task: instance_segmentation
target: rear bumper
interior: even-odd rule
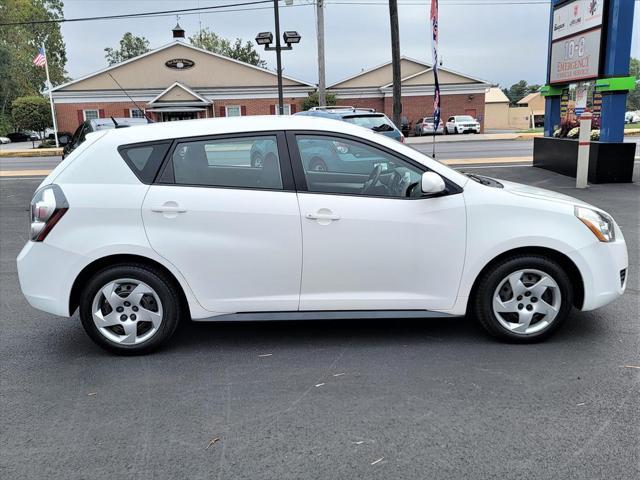
[[[628,276],[628,256],[626,244],[621,234],[615,242],[609,243],[597,242],[587,247],[568,253],[568,255],[581,272],[584,286],[584,300],[581,310],[586,311],[601,307],[611,302],[623,294],[625,290]],[[622,281],[620,273],[625,270],[624,281]]]
[[[56,315],[66,317],[70,316],[69,307],[70,292],[77,273],[81,270],[85,257],[52,246],[42,242],[35,242],[29,241],[23,248],[17,258],[17,269],[21,289],[29,304],[35,308]]]

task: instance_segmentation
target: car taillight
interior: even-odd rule
[[[49,233],[66,212],[69,207],[67,200],[61,189],[58,185],[52,184],[44,187],[35,193],[31,202],[30,209],[31,224],[30,235],[31,240],[38,242],[42,242]]]
[[[400,138],[400,142],[403,143],[405,142],[405,137],[401,132]]]

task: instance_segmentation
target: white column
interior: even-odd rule
[[[576,188],[586,188],[588,185],[589,157],[592,116],[591,112],[585,111],[580,117],[578,155],[576,173]]]

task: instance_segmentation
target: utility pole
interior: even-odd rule
[[[397,0],[389,0],[392,58],[393,84],[393,121],[397,128],[401,129],[401,113],[402,109],[401,100],[401,81],[400,58],[400,49]]]
[[[317,40],[318,70],[318,98],[319,106],[326,106],[325,79],[325,66],[324,43],[324,9],[323,0],[316,0]]]
[[[279,15],[278,0],[274,0],[275,33],[276,41],[277,72],[278,86],[278,109],[279,115],[284,115],[284,110],[283,85],[282,78],[281,53],[280,24],[279,19]]]

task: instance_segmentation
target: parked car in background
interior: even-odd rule
[[[79,311],[80,322],[91,339],[104,348],[123,355],[149,352],[168,340],[182,320],[216,321],[372,318],[451,318],[472,314],[491,335],[513,342],[540,341],[558,329],[574,307],[587,312],[607,304],[625,293],[629,257],[622,231],[609,214],[583,201],[542,189],[458,172],[401,143],[347,123],[307,117],[275,116],[223,118],[165,123],[96,132],[60,164],[40,184],[30,203],[30,237],[16,260],[21,289],[31,306],[66,318]],[[346,151],[366,160],[358,172],[312,170],[305,158],[319,156],[328,166]],[[258,167],[250,166],[253,142],[271,142],[273,154]],[[342,157],[336,169],[352,161]],[[56,329],[42,327],[49,336]]]
[[[6,144],[11,143],[11,140],[7,137],[0,137],[0,144]]]
[[[412,124],[407,117],[403,115],[402,117],[401,115],[401,125],[400,129],[402,133],[405,137],[409,137],[412,129]]]
[[[434,116],[420,118],[415,124],[414,129],[414,133],[416,136],[429,135],[434,135]],[[444,127],[442,121],[443,120],[439,120],[437,129],[435,131],[436,134],[444,134]]]
[[[25,142],[32,141],[32,138],[30,137],[29,133],[23,132],[13,132],[6,135],[11,141],[12,142]],[[37,138],[33,139],[33,140],[37,140]]]
[[[385,114],[377,112],[373,109],[352,107],[353,106],[329,106],[327,107],[314,107],[306,111],[297,113],[294,115],[330,118],[340,120],[367,128],[404,143],[405,136]]]
[[[60,145],[64,147],[62,157],[63,159],[83,143],[88,133],[111,129],[128,127],[134,125],[139,125],[149,123],[146,118],[101,118],[99,119],[87,120],[80,124],[72,136],[63,135],[58,138]]]
[[[480,123],[475,119],[469,115],[458,115],[449,117],[445,125],[444,134],[449,134],[480,133]]]
[[[640,121],[640,113],[635,111],[629,111],[625,113],[625,123],[628,124],[635,123],[639,123]]]

